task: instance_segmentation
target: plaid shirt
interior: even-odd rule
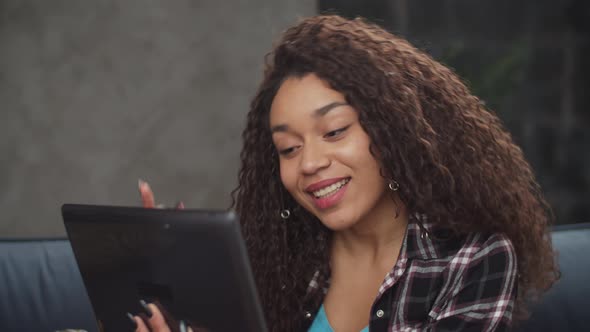
[[[459,239],[436,240],[439,236],[430,224],[423,220],[421,229],[413,216],[409,222],[397,262],[391,271],[386,275],[371,309],[369,328],[371,332],[392,331],[496,331],[510,330],[516,293],[517,265],[515,252],[510,240],[502,234],[471,234]],[[308,291],[317,291],[319,287],[317,280],[320,272],[316,272],[309,285]],[[304,312],[309,324],[313,321],[317,308]],[[328,287],[322,287],[325,295]]]

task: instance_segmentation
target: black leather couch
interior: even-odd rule
[[[560,279],[543,297],[539,303],[531,308],[532,316],[515,330],[520,331],[554,331],[558,332],[575,331],[590,331],[587,321],[590,314],[590,223],[555,226],[552,236],[554,248],[558,253],[558,261],[562,275]]]
[[[90,332],[97,332],[93,311],[87,295],[68,240],[63,239],[5,240],[0,241],[0,331],[50,332],[67,329],[84,329]]]
[[[39,331],[50,332],[67,329],[83,329],[89,332],[97,332],[92,309],[86,293],[68,241],[64,239],[0,240],[0,331],[6,332],[19,331],[35,332]],[[573,225],[559,226],[554,229],[553,236],[554,245],[559,253],[558,257],[562,273],[562,279],[545,295],[540,303],[534,307],[531,319],[517,327],[516,331],[588,331],[588,326],[584,323],[590,312],[590,223]]]

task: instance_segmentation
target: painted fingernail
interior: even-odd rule
[[[139,302],[146,312],[147,316],[150,318],[152,317],[153,313],[151,309],[148,305],[147,302],[142,299]]]
[[[181,332],[187,332],[186,324],[185,324],[184,320],[181,320],[180,323],[180,327],[179,325],[180,331]]]
[[[127,312],[126,314],[129,319],[132,323],[134,327],[134,329],[137,329],[137,323],[134,318],[134,317],[131,313]]]

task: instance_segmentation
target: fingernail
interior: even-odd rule
[[[148,182],[141,179],[138,179],[138,186],[140,189],[144,187],[145,187],[149,188],[149,184]]]
[[[134,318],[134,317],[131,313],[127,312],[126,314],[129,319],[132,323],[134,327],[134,329],[137,329],[137,323]]]
[[[183,319],[182,321],[181,319],[180,324],[180,332],[187,332],[186,325]]]
[[[143,186],[144,186],[146,182],[141,179],[138,179],[138,187],[141,192]]]
[[[142,299],[138,302],[140,302],[141,306],[145,309],[146,313],[150,319],[152,317],[153,313],[151,309],[148,305],[147,302]]]
[[[185,207],[183,202],[181,201],[180,201],[176,204],[176,208],[179,209],[184,209]]]

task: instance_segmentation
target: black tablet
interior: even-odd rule
[[[203,327],[212,332],[237,331],[266,332],[265,323],[237,217],[234,213],[225,211],[154,209],[123,207],[65,204],[62,208],[62,214],[67,233],[100,328],[106,332],[131,330],[132,325],[126,313],[136,314],[142,311],[140,300],[159,303],[178,321],[183,320],[193,326]]]

